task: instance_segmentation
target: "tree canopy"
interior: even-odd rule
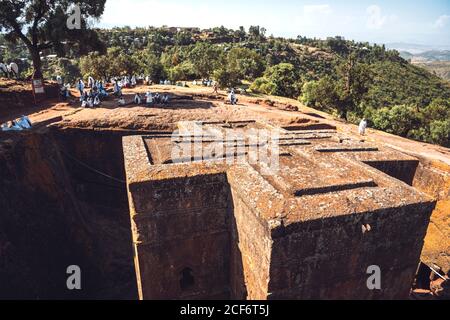
[[[47,49],[54,49],[58,54],[63,55],[67,47],[75,43],[81,53],[86,53],[97,47],[101,46],[96,33],[87,28],[89,18],[98,18],[102,15],[106,0],[83,0],[77,1],[80,11],[80,30],[74,29],[72,30],[67,27],[67,20],[71,13],[72,1],[62,0],[0,0],[0,31],[6,32],[8,40],[14,42],[20,41],[26,45],[32,59],[36,77],[42,77],[40,52]]]

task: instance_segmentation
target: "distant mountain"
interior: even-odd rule
[[[418,46],[410,44],[409,49],[417,53],[406,50],[398,50],[402,58],[411,62],[412,65],[418,66],[450,82],[450,50],[439,49],[435,49],[418,52]],[[422,46],[423,49],[426,46]]]
[[[421,54],[420,53],[420,57],[422,57],[429,61],[450,61],[450,50],[444,50],[440,51],[436,50],[431,50],[433,51],[428,51]]]
[[[443,51],[450,50],[450,45],[425,45],[421,44],[403,43],[389,43],[385,45],[387,49],[394,50],[396,50],[400,52],[404,51],[410,53],[414,55],[423,53],[429,51]]]
[[[399,52],[401,57],[406,60],[410,60],[411,58],[411,61],[414,57],[414,54],[411,53],[407,51],[401,51]]]
[[[428,50],[430,51],[426,51],[419,53],[414,54],[409,51],[400,51],[400,53],[401,57],[407,60],[411,60],[413,62],[437,62],[450,61],[450,50]]]
[[[415,65],[423,68],[434,74],[435,74],[444,79],[448,81],[450,81],[450,61],[442,61],[422,62],[417,61],[411,63]]]

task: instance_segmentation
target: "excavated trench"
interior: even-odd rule
[[[72,299],[136,299],[137,295],[131,243],[131,236],[122,149],[122,136],[141,133],[137,132],[67,128],[54,126],[27,133],[1,134],[0,139],[0,175],[2,179],[0,190],[0,299]],[[66,282],[69,275],[66,271],[69,265],[78,265],[81,269],[81,290],[68,290]]]
[[[0,238],[0,299],[137,299],[137,292],[134,265],[122,146],[122,137],[127,135],[148,134],[148,131],[135,131],[75,128],[55,125],[30,132],[0,134]],[[444,189],[445,182],[420,162],[402,164],[370,163],[376,168],[442,200],[446,200],[447,192],[439,195],[439,191]],[[78,265],[81,269],[82,290],[68,290],[66,283],[68,276],[66,270],[69,265]]]

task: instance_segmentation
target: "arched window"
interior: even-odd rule
[[[185,267],[181,272],[180,286],[182,290],[186,290],[194,286],[195,282],[192,269]]]

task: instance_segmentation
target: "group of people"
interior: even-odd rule
[[[143,81],[144,79],[143,75],[139,76],[132,75],[132,76],[115,77],[111,78],[111,82],[113,85],[113,95],[117,97],[120,101],[125,99],[123,99],[123,97],[122,88],[132,88],[136,86],[139,79],[139,81]],[[148,77],[147,76],[146,81],[150,81]]]
[[[108,94],[102,81],[96,80],[92,77],[88,77],[88,83],[87,87],[82,79],[78,79],[77,88],[80,93],[80,101],[82,107],[90,107],[88,108],[96,107],[101,105],[101,101],[107,98]],[[85,90],[89,87],[89,91]]]
[[[138,77],[134,75],[130,76],[115,77],[111,78],[111,83],[114,85],[112,86],[117,86],[121,88],[131,88],[136,86]]]
[[[113,95],[119,99],[117,101],[119,106],[123,106],[126,105],[125,97],[124,96],[122,92],[122,88],[124,87],[128,88],[136,85],[136,80],[135,76],[130,77],[128,76],[124,76],[126,77],[118,78],[112,78],[111,81],[113,85]]]
[[[70,91],[71,87],[69,83],[64,83],[63,79],[60,75],[56,75],[56,80],[60,88],[60,96],[63,101],[65,101],[69,99],[72,96]]]
[[[0,74],[2,74],[6,77],[8,77],[12,76],[16,78],[19,76],[19,68],[17,64],[13,62],[12,62],[9,64],[5,64],[0,62]]]
[[[103,81],[96,81],[93,77],[89,77],[86,85],[82,79],[79,79],[76,86],[80,94],[80,100],[83,107],[98,107],[104,99],[108,97],[108,94],[105,88]],[[113,86],[113,94],[117,99],[118,106],[123,106],[127,104],[122,91],[123,88],[129,88],[137,85],[137,80],[141,81],[142,80],[150,81],[149,77],[137,76],[114,77],[110,79]],[[137,104],[144,104],[148,105],[159,104],[165,104],[169,103],[169,94],[163,94],[147,92],[146,94],[142,96],[138,93],[134,96],[134,102]],[[70,95],[70,86],[62,85],[62,79],[57,78],[58,82],[61,82],[61,95],[65,101]],[[168,80],[164,80],[159,83],[169,85],[172,83]],[[89,91],[85,90],[89,87]]]
[[[212,80],[208,79],[204,79],[201,81],[194,80],[192,83],[194,86],[201,85],[205,86],[206,87],[210,87],[214,85],[216,83]]]
[[[18,119],[10,121],[1,125],[0,127],[2,132],[3,131],[18,131],[30,129],[32,128],[32,124],[28,116],[23,115],[23,116]]]
[[[121,98],[123,96],[121,83],[119,81],[115,81],[114,83],[113,81],[113,95],[119,98]]]
[[[166,79],[167,80],[160,80],[160,83],[158,84],[163,85],[171,85],[172,84],[171,81]]]
[[[168,104],[170,99],[168,94],[162,94],[156,93],[154,94],[150,92],[146,92],[144,96],[142,96],[138,93],[137,92],[134,98],[134,103],[137,104],[144,104],[144,103],[149,106],[156,104]]]
[[[82,79],[78,80],[76,87],[80,93],[80,99],[82,107],[95,107],[100,106],[102,100],[108,97],[103,81],[96,80],[92,77],[88,77],[87,87]],[[127,105],[122,91],[122,87],[126,87],[137,86],[136,76],[119,77],[112,78],[114,96],[118,97],[118,105],[121,106]],[[136,93],[134,97],[134,103],[139,105],[144,104],[151,106],[155,104],[168,104],[170,99],[168,94],[153,93],[149,91],[143,95]],[[29,129],[33,126],[30,120],[27,116],[22,116],[21,118],[7,122],[1,125],[1,131],[17,131]],[[56,79],[61,89],[61,96],[64,101],[71,96],[70,91],[70,84],[64,84],[61,77],[57,75]],[[234,88],[230,88],[227,99],[231,105],[235,105],[239,102]],[[367,121],[364,117],[359,124],[358,131],[360,135],[364,136],[368,125]],[[202,85],[209,86],[213,85],[215,93],[218,93],[218,85],[210,80],[203,80]],[[168,80],[164,80],[159,84],[169,85],[172,83]],[[0,70],[5,65],[0,64]],[[147,76],[144,80],[150,81]],[[197,85],[196,80],[192,84]],[[85,90],[89,87],[89,91]]]

